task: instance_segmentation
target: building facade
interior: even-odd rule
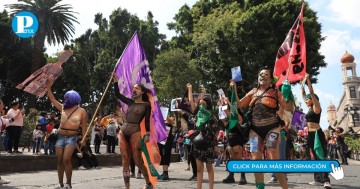
[[[343,80],[342,82],[344,87],[344,91],[340,99],[337,109],[331,102],[327,109],[329,126],[330,125],[334,127],[339,127],[343,128],[345,132],[352,130],[359,133],[360,127],[360,121],[359,117],[360,113],[360,95],[359,91],[360,87],[360,79],[357,75],[356,70],[356,65],[354,56],[347,52],[341,57],[341,67],[343,76]]]

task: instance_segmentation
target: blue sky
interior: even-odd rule
[[[322,35],[327,38],[321,44],[320,53],[325,56],[325,60],[328,65],[324,68],[321,68],[318,77],[318,83],[313,85],[313,87],[320,98],[320,102],[322,107],[321,126],[323,128],[328,128],[327,115],[327,108],[331,100],[337,108],[340,99],[344,91],[344,87],[342,84],[342,77],[341,64],[340,60],[343,54],[347,51],[355,57],[355,62],[357,62],[357,57],[360,58],[360,35],[358,31],[360,27],[360,12],[358,9],[360,6],[360,1],[354,0],[348,0],[344,1],[338,0],[310,0],[309,3],[310,8],[317,12],[318,20],[322,25]],[[292,91],[300,98],[300,86],[295,86]],[[306,112],[307,111],[304,102],[302,106]],[[360,70],[358,66],[356,70]]]
[[[329,65],[325,68],[321,68],[318,77],[318,83],[314,85],[315,92],[319,95],[322,108],[321,125],[324,129],[328,127],[326,109],[331,100],[336,107],[343,92],[341,65],[340,58],[347,51],[355,56],[355,63],[358,56],[360,59],[360,35],[358,31],[360,27],[360,12],[358,9],[360,6],[360,1],[356,0],[309,0],[310,8],[317,12],[318,20],[322,25],[322,35],[327,38],[322,43],[320,53],[325,56],[325,60]],[[160,32],[166,34],[168,38],[176,34],[167,29],[166,23],[171,22],[173,18],[178,11],[180,7],[186,3],[191,7],[197,0],[105,0],[101,2],[94,0],[81,1],[69,0],[63,0],[63,4],[71,4],[76,12],[80,13],[77,16],[80,24],[75,24],[76,30],[74,38],[78,37],[82,34],[89,28],[97,28],[93,21],[95,13],[102,12],[104,17],[108,17],[115,8],[120,7],[125,8],[130,12],[137,15],[140,19],[145,19],[148,11],[152,12],[155,20],[159,21],[159,26]],[[56,52],[61,50],[62,46],[48,47],[48,53],[52,55]],[[0,3],[0,9],[6,4],[16,3],[18,0],[2,0]],[[298,85],[293,87],[293,91],[296,96],[300,97],[300,88]],[[302,108],[307,112],[307,109],[302,101]],[[278,34],[285,36],[286,34]]]

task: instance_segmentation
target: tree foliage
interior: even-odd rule
[[[42,66],[46,64],[44,55],[45,38],[49,44],[53,44],[60,43],[64,44],[70,40],[75,31],[75,26],[74,28],[73,22],[78,23],[75,16],[71,6],[66,4],[59,4],[62,0],[22,0],[18,2],[20,3],[6,5],[11,9],[13,15],[19,12],[24,10],[29,11],[36,15],[38,22],[39,27],[38,30],[32,39],[32,50],[33,50],[32,54],[31,73],[35,72],[37,70]],[[35,100],[34,96],[29,96],[28,103],[31,108],[35,107]],[[26,76],[23,76],[22,79],[26,79]]]
[[[103,94],[114,67],[134,32],[138,31],[148,59],[157,91],[158,100],[164,105],[168,104],[170,99],[181,96],[185,90],[186,83],[191,82],[196,90],[200,85],[204,85],[208,93],[215,94],[217,89],[222,88],[226,89],[231,78],[230,68],[241,65],[243,80],[239,85],[239,94],[243,94],[252,88],[256,80],[258,69],[264,66],[274,66],[276,54],[288,31],[293,24],[300,11],[302,2],[295,0],[258,0],[254,1],[236,0],[200,0],[191,7],[185,5],[180,8],[178,13],[174,15],[174,21],[168,24],[169,29],[174,30],[177,34],[170,40],[165,42],[165,36],[158,31],[158,24],[150,11],[145,19],[141,19],[120,7],[115,9],[107,19],[100,13],[94,15],[94,22],[98,28],[88,30],[79,37],[71,41],[70,45],[74,52],[73,57],[63,65],[64,71],[62,76],[53,85],[54,94],[61,100],[66,91],[73,89],[81,93],[83,105],[93,112]],[[6,105],[15,98],[21,98],[25,100],[27,95],[15,89],[15,85],[31,74],[32,58],[38,54],[31,50],[34,44],[31,40],[14,37],[10,23],[11,18],[5,10],[0,16],[0,89],[2,98]],[[312,81],[316,83],[316,77],[319,73],[319,68],[325,66],[324,57],[319,53],[320,43],[325,39],[321,35],[321,25],[318,23],[316,13],[305,5],[304,18],[304,24],[307,48],[307,71],[312,77]],[[103,106],[109,106],[113,111],[117,102],[111,90],[103,102]],[[50,105],[46,97],[38,100],[36,107],[40,110],[50,110]],[[39,64],[56,62],[56,59],[46,56],[42,45]],[[65,35],[60,38],[53,38],[51,43],[67,42],[70,36]],[[34,1],[48,5],[61,0],[42,1]],[[69,21],[75,22],[75,17],[69,16]],[[72,26],[67,31],[72,33]],[[71,14],[72,10],[66,9]]]
[[[199,82],[197,82],[199,73],[195,67],[194,62],[190,61],[190,55],[183,50],[178,48],[167,51],[165,51],[158,55],[155,62],[155,68],[152,74],[157,92],[157,96],[161,97],[160,98],[161,105],[169,105],[170,100],[177,97],[182,97],[186,89],[186,84],[189,82],[194,84]]]
[[[258,70],[262,67],[267,66],[273,67],[277,51],[284,40],[287,33],[300,12],[302,2],[295,0],[240,1],[200,0],[191,9],[180,9],[178,14],[174,18],[175,22],[171,24],[169,28],[175,30],[178,35],[172,39],[172,44],[178,44],[178,47],[182,47],[179,39],[189,38],[191,42],[186,48],[191,54],[191,60],[196,62],[197,68],[202,74],[204,79],[202,82],[213,93],[219,88],[228,86],[228,82],[231,77],[230,68],[241,65],[243,80],[240,85],[240,92],[244,93],[254,86]],[[324,39],[321,35],[321,26],[317,21],[316,13],[307,6],[305,6],[304,15],[304,24],[307,46],[307,72],[313,77],[312,81],[317,82],[315,77],[319,74],[318,69],[325,66],[324,57],[319,52],[320,44]],[[191,28],[192,33],[184,33],[182,28]],[[184,17],[191,18],[192,21],[185,22],[180,18]],[[187,14],[191,12],[191,16]]]
[[[6,105],[13,101],[17,99],[21,101],[25,101],[26,97],[20,91],[15,88],[20,81],[21,76],[30,74],[31,60],[32,55],[31,50],[31,39],[20,39],[16,37],[12,32],[11,25],[11,19],[7,11],[3,11],[0,15],[0,96]]]

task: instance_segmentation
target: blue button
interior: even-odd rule
[[[334,164],[334,167],[339,167],[340,165],[337,160],[230,160],[227,164],[227,169],[229,172],[240,173],[238,172],[253,173],[278,173],[276,172],[285,173],[303,173],[326,172],[332,172],[331,164]]]

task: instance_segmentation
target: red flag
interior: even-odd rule
[[[301,11],[298,17],[293,25],[289,31],[284,41],[280,47],[277,54],[275,63],[274,72],[274,76],[278,77],[278,82],[277,80],[276,86],[281,85],[284,79],[288,78],[289,82],[294,82],[300,80],[305,77],[306,71],[306,43],[304,30],[303,23],[303,11],[304,5],[303,3]]]

